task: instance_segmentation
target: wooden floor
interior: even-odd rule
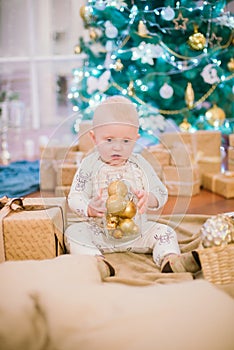
[[[200,193],[192,197],[175,197],[169,196],[168,201],[162,210],[160,214],[194,214],[215,215],[221,213],[230,212],[234,212],[234,198],[230,199],[226,199],[223,197],[209,191],[201,189]],[[52,197],[54,196],[53,192],[37,192],[29,195],[28,197]]]

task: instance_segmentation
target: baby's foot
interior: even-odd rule
[[[201,270],[201,265],[198,253],[196,251],[192,251],[190,252],[184,253],[180,255],[172,254],[169,255],[165,257],[162,263],[161,268],[161,272],[166,273],[170,273],[174,272],[177,273],[186,272],[195,273]]]

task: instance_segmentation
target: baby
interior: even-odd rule
[[[129,251],[137,253],[151,253],[154,263],[164,272],[189,272],[194,273],[200,270],[200,264],[197,252],[181,254],[176,233],[170,226],[147,220],[146,214],[147,208],[158,210],[166,203],[168,196],[167,190],[149,163],[139,154],[133,152],[135,144],[139,137],[139,120],[137,111],[134,104],[126,98],[121,96],[113,96],[108,98],[96,108],[93,118],[93,127],[90,133],[96,147],[94,152],[84,158],[75,175],[68,198],[69,207],[82,219],[78,222],[69,226],[65,234],[67,241],[75,241],[80,247],[78,253],[90,254],[103,256],[108,253]],[[103,226],[98,222],[106,215],[106,200],[108,196],[108,184],[117,180],[122,180],[129,184],[137,200],[137,209],[142,218],[141,229],[142,234],[136,238],[121,244],[110,244],[104,237]],[[71,253],[76,253],[67,245]],[[115,270],[111,268],[112,276]]]

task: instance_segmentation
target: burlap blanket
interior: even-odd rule
[[[128,252],[124,253],[112,253],[106,255],[107,260],[112,264],[116,271],[116,275],[113,277],[107,278],[106,281],[124,283],[130,285],[137,285],[141,286],[154,284],[157,283],[168,283],[186,280],[192,280],[193,278],[192,274],[188,273],[184,273],[162,274],[153,261],[151,255],[130,253],[132,252]],[[164,215],[157,219],[157,221],[164,224],[169,225],[174,228],[177,234],[181,252],[185,252],[197,249],[200,243],[200,228],[205,221],[210,217],[206,215],[177,215],[169,216]],[[149,219],[154,221],[154,217],[152,214]]]

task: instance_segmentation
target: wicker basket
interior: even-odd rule
[[[220,246],[209,248],[205,248],[201,247],[199,250],[199,255],[201,262],[203,274],[205,279],[215,284],[227,284],[234,283],[234,244],[229,244],[225,246]]]

